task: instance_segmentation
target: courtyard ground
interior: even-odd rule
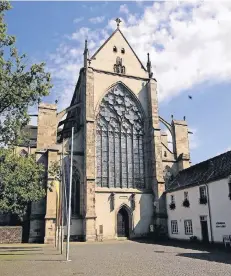
[[[194,275],[207,276],[231,276],[231,254],[217,249],[206,250],[191,248],[182,244],[152,244],[140,241],[105,241],[94,243],[71,243],[71,249],[70,254],[71,262],[65,262],[65,254],[61,255],[56,249],[51,246],[45,245],[30,244],[10,245],[0,245],[0,275],[3,276],[41,276],[69,276],[73,275],[94,276],[121,276],[125,275],[164,276],[170,275],[179,276],[190,276]]]

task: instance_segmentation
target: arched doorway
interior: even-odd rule
[[[127,211],[126,208],[122,207],[119,211],[117,215],[117,236],[120,237],[125,237],[129,238],[129,216]]]

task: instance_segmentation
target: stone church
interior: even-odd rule
[[[50,104],[40,103],[38,111],[38,127],[28,126],[28,130],[31,134],[31,142],[30,147],[17,147],[18,153],[35,153],[37,160],[45,165],[47,169],[46,179],[48,187],[53,180],[48,171],[53,161],[58,161],[62,159],[62,146],[66,157],[70,152],[70,129],[74,126],[72,201],[71,236],[72,240],[95,240],[99,233],[105,239],[115,239],[119,237],[135,238],[147,235],[151,225],[157,224],[166,226],[166,213],[164,199],[162,195],[165,189],[165,182],[179,171],[190,166],[188,131],[186,120],[173,120],[169,123],[159,116],[157,88],[157,81],[153,75],[151,64],[148,53],[146,66],[144,66],[119,28],[120,20],[116,20],[117,28],[98,50],[90,57],[86,40],[85,45],[83,66],[80,70],[78,81],[74,92],[70,107],[63,111],[58,113],[56,104]],[[47,189],[46,199],[31,205],[29,216],[29,242],[41,241],[47,243],[54,243],[56,232],[56,214],[57,194],[55,189]],[[161,126],[168,129],[172,137],[173,148],[169,148],[166,132],[161,131]]]

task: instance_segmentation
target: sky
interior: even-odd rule
[[[97,1],[91,2],[53,2],[42,1],[38,2],[12,2],[13,9],[6,14],[6,21],[8,25],[8,33],[17,36],[17,47],[21,53],[27,53],[28,63],[35,63],[46,62],[46,70],[51,72],[53,87],[50,95],[42,100],[53,104],[57,99],[59,110],[67,107],[70,103],[79,74],[79,70],[83,65],[83,58],[84,40],[88,39],[90,55],[101,45],[116,28],[115,18],[119,17],[122,21],[121,26],[122,31],[142,62],[146,64],[147,51],[150,53],[154,76],[158,82],[159,115],[167,121],[171,122],[171,115],[177,120],[182,120],[185,115],[190,131],[190,150],[192,165],[222,153],[231,149],[231,23],[231,1],[217,1],[190,1],[146,2],[142,1],[126,2]],[[192,95],[192,100],[187,96]]]

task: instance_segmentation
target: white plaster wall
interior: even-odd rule
[[[208,205],[199,204],[199,196],[200,198],[199,190],[199,186],[189,188],[177,191],[171,193],[167,193],[166,198],[166,205],[168,217],[168,232],[170,238],[179,239],[189,240],[191,235],[185,235],[184,220],[191,219],[193,228],[193,236],[197,236],[199,240],[202,239],[200,220],[200,216],[207,216],[207,222],[208,226],[209,238],[211,241],[210,229]],[[184,191],[188,191],[190,205],[189,209],[182,206],[184,198]],[[177,220],[178,224],[178,234],[172,234],[171,229],[171,220]],[[176,208],[172,211],[169,207],[171,200],[171,195],[174,195],[175,197]]]
[[[216,242],[223,242],[223,240],[222,236],[225,235],[231,235],[231,217],[230,213],[231,207],[231,201],[228,196],[229,192],[228,183],[228,178],[227,178],[217,181],[213,182],[208,185],[209,189],[210,198],[211,206],[211,210],[212,224],[214,240]],[[225,222],[226,227],[224,228],[216,227],[216,222]]]
[[[104,233],[103,234],[105,239],[113,239],[117,237],[117,228],[116,224],[117,218],[117,213],[122,205],[125,204],[129,207],[131,207],[130,196],[131,198],[132,193],[117,192],[115,194],[115,207],[113,211],[110,211],[110,192],[106,193],[96,192],[96,217],[97,215],[96,224],[97,230],[99,233],[99,225],[103,225],[103,229]],[[152,221],[153,212],[152,195],[150,194],[142,194],[140,193],[135,195],[136,201],[136,207],[132,214],[133,225],[132,226],[132,236],[141,236],[149,232],[149,226]]]

